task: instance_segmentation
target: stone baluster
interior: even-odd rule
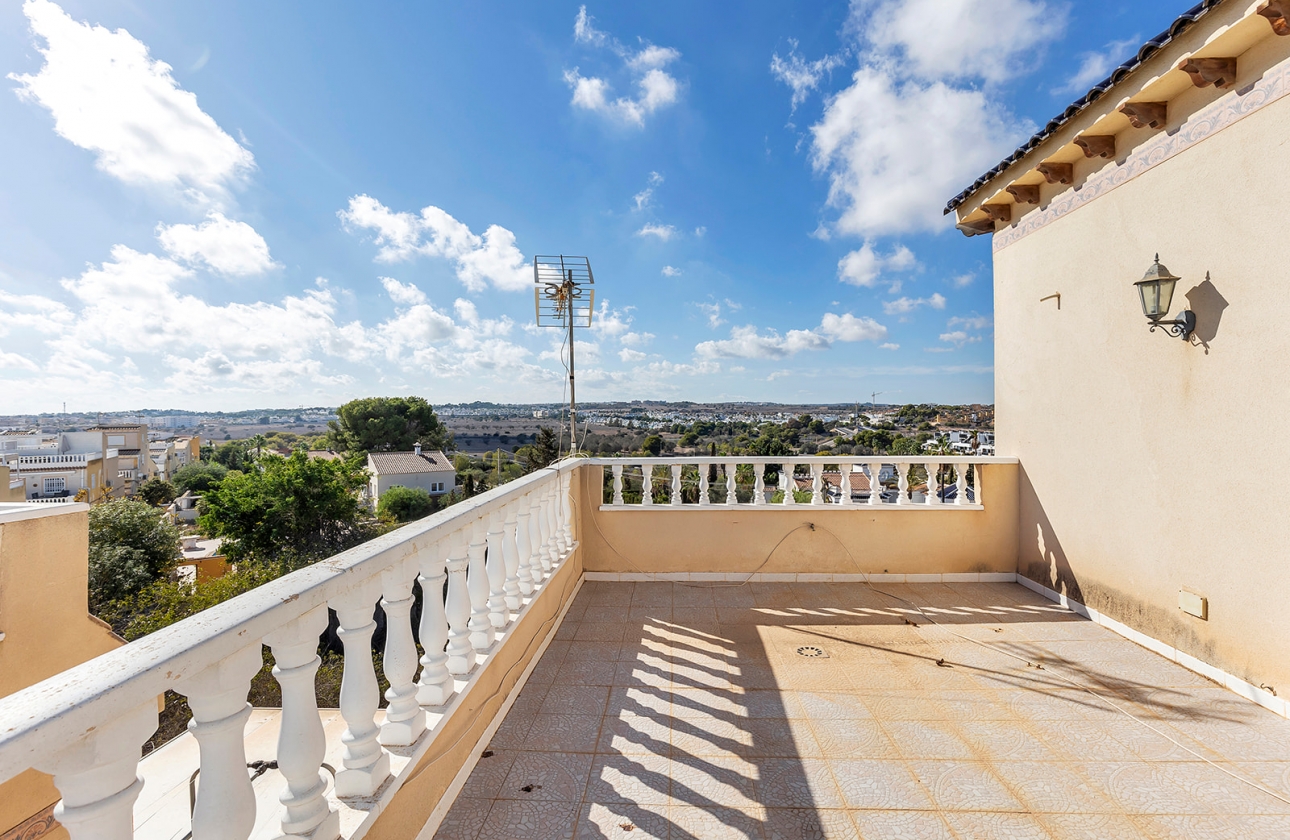
[[[553,569],[553,563],[552,546],[554,538],[551,516],[552,495],[549,484],[544,487],[539,496],[539,502],[536,514],[538,527],[537,553],[542,572],[543,580],[549,577]]]
[[[616,506],[621,506],[624,504],[623,495],[623,464],[615,464],[612,466],[613,484],[613,497],[612,504]]]
[[[269,634],[265,640],[271,649],[275,662],[273,673],[281,688],[282,706],[277,752],[279,770],[288,784],[279,798],[286,810],[281,822],[281,837],[317,840],[336,840],[340,835],[339,813],[331,808],[325,796],[327,782],[321,766],[326,750],[325,734],[317,709],[315,677],[321,660],[317,653],[319,637],[328,627],[327,606],[320,605]],[[371,759],[373,765],[384,765],[381,780],[388,772],[388,757],[374,741],[375,730],[373,726],[372,735],[376,757]],[[368,673],[373,671],[370,646],[361,651],[360,658]],[[367,600],[369,621],[372,611],[372,600]],[[336,793],[342,795],[338,773]],[[373,674],[373,696],[376,690]]]
[[[547,509],[547,521],[550,531],[550,535],[547,541],[547,556],[549,557],[552,569],[556,568],[563,557],[563,531],[560,519],[560,509],[559,474],[550,485]]]
[[[940,491],[940,479],[939,472],[941,463],[932,461],[925,464],[927,475],[928,496],[927,501],[928,504],[938,505],[943,503]]]
[[[811,505],[820,505],[824,504],[823,487],[823,465],[819,464],[811,464],[812,492]]]
[[[652,491],[653,475],[653,466],[649,463],[642,463],[642,505],[653,505]]]
[[[471,606],[466,574],[468,565],[466,533],[460,530],[450,537],[449,557],[446,566],[448,577],[448,587],[446,603],[446,613],[449,629],[446,651],[448,658],[447,668],[452,675],[460,675],[468,673],[474,667],[476,655],[470,643],[468,626]]]
[[[761,506],[766,503],[765,494],[765,484],[764,480],[765,466],[763,463],[757,463],[753,465],[755,477],[753,490],[752,505]]]
[[[379,729],[375,722],[380,696],[372,658],[371,640],[377,625],[374,620],[376,592],[371,580],[330,601],[340,623],[337,633],[344,647],[344,664],[340,693],[340,710],[347,727],[341,737],[343,746],[342,767],[336,774],[336,792],[338,796],[371,796],[390,774],[390,759],[378,741]],[[311,676],[306,687],[300,679],[299,692],[307,687],[313,697],[313,680]],[[284,715],[287,687],[284,682]],[[322,749],[318,753],[318,762],[322,760]],[[318,669],[316,660],[311,669]],[[317,710],[312,713],[317,722]]]
[[[896,463],[898,487],[896,505],[906,505],[911,504],[909,493],[909,481],[908,477],[910,465],[909,463]]]
[[[682,489],[682,475],[683,465],[679,464],[672,464],[670,468],[671,470],[671,495],[670,504],[679,506],[683,503],[681,491]]]
[[[726,495],[725,504],[732,506],[738,504],[737,489],[737,463],[733,462],[725,463],[726,477]]]
[[[699,481],[698,504],[702,506],[707,506],[711,504],[709,496],[710,484],[708,474],[710,467],[709,463],[701,463],[699,466]]]
[[[574,544],[574,530],[573,511],[574,507],[573,490],[573,471],[566,471],[563,476],[564,485],[560,495],[561,512],[560,519],[563,536],[563,551],[565,556],[572,551]]]
[[[495,639],[495,632],[490,617],[489,601],[490,593],[490,583],[486,567],[486,525],[483,518],[477,518],[470,527],[470,540],[468,548],[468,571],[467,584],[471,607],[468,625],[470,645],[477,651],[484,652],[491,647]]]
[[[854,471],[854,464],[848,463],[839,464],[839,505],[853,505],[852,497],[851,480],[851,476]]]
[[[960,505],[965,505],[969,504],[967,489],[967,464],[963,463],[956,464],[956,495],[955,504]]]
[[[503,517],[503,529],[501,539],[501,554],[504,574],[503,593],[505,606],[508,611],[517,611],[522,607],[521,591],[519,587],[519,554],[517,548],[517,538],[518,528],[517,513],[518,505],[513,502],[505,506]]]
[[[545,580],[545,569],[543,563],[545,555],[543,548],[543,529],[544,515],[542,507],[542,491],[536,491],[531,494],[530,505],[529,532],[530,552],[529,565],[530,575],[535,587]]]
[[[869,476],[870,494],[868,501],[868,505],[878,505],[882,504],[882,491],[881,478],[882,466],[881,462],[871,462],[866,464],[866,468]]]
[[[521,596],[528,596],[533,593],[535,581],[532,573],[531,562],[533,554],[530,533],[531,508],[528,494],[518,499],[514,506],[516,519],[515,548],[517,559],[517,583]]]
[[[974,482],[974,502],[978,505],[984,505],[983,480],[982,472],[983,468],[983,464],[977,463],[972,466]]]
[[[175,685],[175,691],[185,696],[193,715],[187,726],[198,743],[201,778],[191,818],[193,840],[246,840],[255,825],[256,801],[246,766],[244,729],[252,707],[247,701],[251,680],[263,665],[262,645],[257,642]]]
[[[494,510],[489,516],[486,538],[486,568],[490,591],[487,604],[489,621],[494,628],[504,628],[508,622],[509,614],[505,593],[506,575],[505,560],[503,554],[503,522],[501,510]]]
[[[54,816],[67,830],[72,840],[133,840],[133,807],[143,785],[138,769],[142,746],[157,729],[158,711],[156,699],[150,701],[111,721],[100,725],[80,737],[71,745],[57,753],[41,755],[33,762],[35,768],[51,775],[62,799],[54,810]]]
[[[780,485],[783,491],[782,505],[795,505],[796,501],[794,491],[796,487],[796,483],[794,478],[795,468],[793,464],[787,463],[782,465],[780,475]]]
[[[406,564],[400,563],[382,575],[383,596],[381,604],[386,616],[386,640],[383,659],[384,673],[390,685],[385,694],[387,705],[385,718],[378,739],[381,744],[392,746],[406,746],[414,744],[426,727],[426,716],[419,703],[417,686],[414,682],[417,663],[416,646],[411,624],[411,610],[413,605],[412,576]]]
[[[448,637],[448,627],[444,602],[444,585],[447,579],[445,548],[443,543],[437,543],[422,553],[420,581],[423,599],[420,629],[420,639],[424,653],[421,658],[422,672],[418,683],[417,700],[421,706],[440,706],[448,702],[455,692],[454,682],[448,669],[445,648]]]

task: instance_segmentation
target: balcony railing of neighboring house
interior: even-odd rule
[[[97,460],[99,456],[95,454],[60,454],[56,455],[21,455],[16,460],[18,467],[29,466],[74,465],[85,465],[91,460]]]
[[[248,770],[243,728],[252,711],[247,701],[251,678],[262,668],[262,643],[271,651],[283,697],[276,763],[285,783],[280,835],[329,840],[362,836],[432,746],[461,764],[458,742],[466,750],[491,722],[479,712],[513,685],[580,579],[572,522],[575,470],[567,463],[529,475],[253,590],[0,700],[0,783],[32,767],[51,774],[63,799],[54,813],[75,840],[131,837],[132,809],[143,784],[138,775],[141,748],[158,726],[158,697],[170,688],[188,698],[200,760],[191,836],[246,840],[256,822],[256,798]],[[315,700],[319,637],[329,625],[328,608],[335,610],[345,651],[340,712],[347,729],[331,747],[344,750],[332,781],[323,771],[328,739]],[[382,722],[371,644],[378,598],[387,618],[383,665],[390,686]],[[425,594],[417,634],[427,653],[418,659],[411,618],[414,580]]]
[[[23,501],[27,503],[48,504],[66,504],[75,502],[75,497],[69,494],[61,496],[40,496],[26,499]]]
[[[968,456],[831,456],[689,457],[632,459],[608,458],[586,459],[589,464],[610,467],[612,478],[602,510],[659,509],[692,510],[713,506],[767,509],[798,505],[863,506],[867,509],[984,509],[985,489],[979,467],[989,464],[1015,463],[1015,459]],[[798,493],[810,493],[808,501],[799,501],[795,493],[787,492],[790,487]]]
[[[126,469],[117,471],[117,477],[129,480],[134,480],[137,476],[137,470]]]

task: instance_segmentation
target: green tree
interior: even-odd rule
[[[195,494],[203,494],[221,482],[229,471],[226,467],[218,463],[199,461],[184,466],[175,471],[172,481],[180,494],[190,491]]]
[[[113,499],[91,507],[89,514],[89,528],[88,588],[90,611],[97,613],[113,602],[135,595],[154,582],[173,566],[179,555],[179,537],[177,529],[163,520],[156,509],[144,502],[128,499]]]
[[[258,460],[262,453],[262,449],[266,442],[266,437],[262,434],[255,434],[250,440],[250,445],[255,448],[255,456]]]
[[[642,450],[654,457],[658,457],[662,452],[664,443],[662,438],[658,435],[649,435],[644,440],[642,444]]]
[[[232,472],[204,496],[205,512],[198,518],[199,527],[208,534],[225,538],[224,548],[231,561],[250,559],[276,564],[284,572],[313,563],[373,537],[375,523],[359,503],[358,492],[367,482],[367,475],[359,459],[335,460],[311,459],[300,449],[288,457],[267,453],[246,473]]]
[[[898,436],[893,439],[889,449],[889,454],[894,455],[916,455],[920,454],[921,450],[920,444],[913,438]]]
[[[154,477],[142,483],[137,490],[137,495],[139,499],[150,505],[155,506],[169,504],[179,493],[171,482]]]
[[[542,426],[534,437],[533,443],[520,449],[516,454],[523,465],[525,473],[530,473],[547,466],[556,460],[559,454],[558,441],[553,428]]]
[[[213,456],[213,461],[229,470],[246,470],[253,460],[250,454],[251,444],[245,440],[228,441],[215,448]]]
[[[381,495],[377,509],[378,515],[395,519],[399,522],[408,522],[428,516],[437,509],[435,498],[423,489],[394,486]]]
[[[432,406],[423,397],[407,397],[378,397],[357,399],[340,406],[337,413],[339,420],[329,422],[329,442],[335,450],[365,454],[372,451],[410,451],[417,442],[427,448],[448,451],[454,448],[452,435],[438,418]]]

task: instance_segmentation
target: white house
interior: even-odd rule
[[[440,451],[423,451],[418,443],[412,452],[393,452],[369,453],[367,466],[370,476],[368,493],[371,503],[375,505],[383,493],[395,486],[423,489],[433,495],[441,495],[452,491],[456,485],[456,471],[452,461]]]

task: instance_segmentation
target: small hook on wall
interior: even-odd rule
[[[1057,301],[1057,307],[1059,311],[1061,308],[1061,293],[1057,292],[1053,294],[1042,298],[1041,297],[1040,302],[1043,302],[1055,298]]]

